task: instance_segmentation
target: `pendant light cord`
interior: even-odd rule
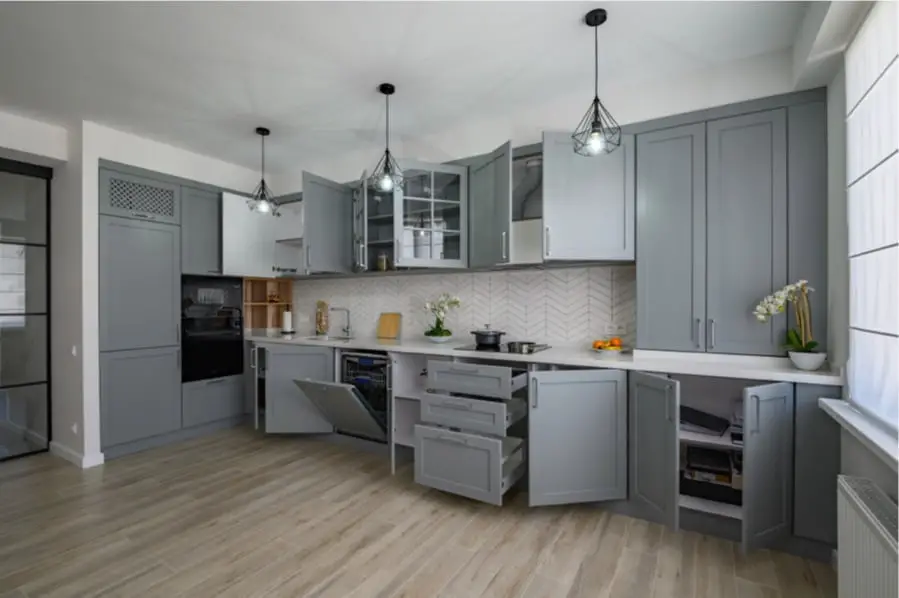
[[[598,27],[594,27],[595,42],[594,45],[594,55],[595,73],[594,84],[595,98],[598,99]]]
[[[264,182],[265,166],[265,136],[261,136],[261,178]]]
[[[390,124],[389,117],[389,95],[385,95],[386,109],[386,116],[385,139],[385,151],[389,156],[389,128]]]

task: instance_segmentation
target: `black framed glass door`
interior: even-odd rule
[[[48,450],[51,433],[51,407],[49,373],[49,202],[51,169],[0,159],[0,461]]]

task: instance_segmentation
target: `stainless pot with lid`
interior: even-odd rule
[[[474,335],[476,344],[481,347],[499,347],[502,336],[506,334],[505,332],[491,329],[489,324],[485,324],[484,329],[474,330],[470,333]]]

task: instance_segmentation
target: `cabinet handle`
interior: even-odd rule
[[[701,318],[695,318],[694,327],[694,337],[696,346],[698,349],[701,345],[701,331],[700,333],[701,327]]]
[[[532,378],[531,381],[532,406],[533,409],[537,409],[538,405],[538,383],[536,378]]]
[[[252,347],[250,351],[250,368],[254,370],[257,368],[257,347]]]
[[[225,378],[220,378],[218,379],[208,380],[206,383],[207,385],[218,384],[225,382]]]
[[[307,276],[311,271],[311,245],[307,245],[305,252],[306,272]]]
[[[709,337],[709,348],[714,350],[716,343],[716,324],[714,319],[708,319]]]
[[[549,257],[551,253],[550,237],[551,235],[550,231],[550,227],[545,226],[545,257]]]
[[[669,397],[670,390],[670,386],[666,384],[664,391],[665,397],[665,415],[666,421],[672,422],[671,412],[670,395]]]
[[[468,444],[467,440],[449,436],[438,436],[438,439],[442,441],[457,444],[466,445]]]
[[[474,372],[478,371],[478,365],[473,365],[459,364],[455,363],[449,366],[449,372],[464,373]]]
[[[758,434],[760,431],[760,400],[759,396],[755,395],[751,395],[750,400],[754,401],[755,415],[755,420],[753,428],[751,433]]]
[[[454,409],[463,410],[471,410],[473,409],[472,405],[465,403],[460,403],[449,401],[445,401],[440,403],[441,406]]]
[[[507,234],[504,230],[501,234],[502,255],[502,259],[503,261],[507,260],[507,251],[506,244]]]
[[[395,247],[394,264],[399,264],[400,262],[400,240],[396,239],[394,243]]]

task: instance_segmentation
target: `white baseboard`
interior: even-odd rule
[[[72,463],[80,468],[85,469],[98,466],[104,464],[104,456],[101,452],[89,455],[84,455],[56,441],[50,442],[50,452],[55,455],[63,459]]]

